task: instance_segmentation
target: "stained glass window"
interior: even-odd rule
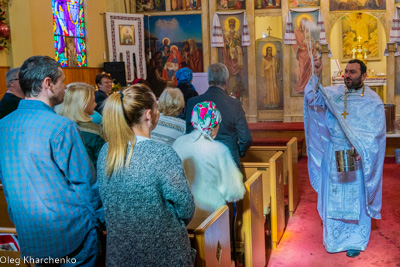
[[[55,60],[60,63],[62,67],[86,67],[87,63],[85,37],[85,25],[83,4],[84,0],[52,0],[53,20],[54,43],[55,51]]]

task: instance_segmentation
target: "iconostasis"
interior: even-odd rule
[[[324,69],[323,85],[331,85],[330,60],[336,58],[342,70],[353,55],[353,49],[360,42],[367,58],[367,66],[377,74],[387,73],[387,58],[384,54],[396,4],[391,0],[365,1],[355,0],[356,5],[345,4],[337,0],[322,1],[316,0],[214,0],[207,1],[192,0],[136,0],[136,12],[145,15],[144,19],[147,71],[159,73],[153,77],[161,77],[169,85],[174,85],[173,74],[178,68],[189,67],[195,72],[205,72],[210,64],[218,62],[226,64],[230,73],[228,93],[242,102],[249,122],[264,121],[302,121],[303,117],[302,111],[304,88],[312,72],[309,54],[301,44],[307,38],[303,31],[304,25],[324,25],[324,29],[317,38],[324,47],[322,54]],[[287,32],[291,32],[291,37],[287,37]]]

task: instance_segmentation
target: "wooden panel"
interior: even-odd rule
[[[260,130],[256,131],[251,131],[251,136],[254,138],[290,138],[295,137],[298,139],[302,139],[301,145],[300,143],[301,148],[301,155],[307,155],[306,152],[306,148],[305,135],[304,131],[297,131],[273,130],[267,130],[263,131]]]
[[[261,172],[262,176],[263,186],[262,184],[263,190],[263,214],[267,214],[270,213],[271,205],[271,191],[275,189],[271,189],[270,174],[270,167],[269,160],[268,158],[267,162],[255,162],[257,163],[249,162],[243,162],[241,163],[242,167],[243,179],[245,181],[249,180],[252,175],[257,172]]]
[[[280,241],[283,235],[286,226],[285,223],[284,190],[283,157],[283,152],[277,152],[269,161],[270,165],[271,189],[275,189],[271,191],[271,230],[272,248],[275,249]]]
[[[246,192],[243,201],[244,212],[243,215],[243,226],[245,241],[244,239],[245,259],[245,267],[256,266],[266,266],[265,257],[265,241],[264,224],[265,220],[263,215],[262,206],[262,199],[263,195],[262,188],[262,176],[261,172],[257,172],[249,178],[245,183]]]
[[[289,212],[289,216],[293,216],[294,213],[298,205],[299,200],[298,179],[298,159],[297,150],[298,152],[297,143],[297,138],[293,137],[287,144],[288,176],[288,190]]]
[[[240,160],[243,162],[268,162],[272,155],[279,151],[283,151],[283,158],[284,162],[283,165],[284,181],[288,186],[288,193],[289,215],[292,216],[296,209],[298,204],[299,199],[298,186],[298,173],[297,169],[298,167],[297,142],[297,138],[293,136],[286,146],[251,146],[245,156]]]
[[[8,214],[7,205],[3,189],[3,187],[0,183],[0,215],[1,213],[0,220],[0,227],[9,228],[13,228],[15,227],[13,223],[11,221]]]
[[[241,159],[242,162],[269,162],[269,160],[276,152],[281,151],[283,152],[284,162],[284,181],[286,186],[288,183],[289,176],[288,167],[288,159],[287,146],[251,146],[246,153],[247,154],[243,157]]]
[[[265,214],[266,207],[270,207],[272,248],[275,249],[283,234],[285,227],[285,217],[284,194],[284,179],[283,166],[284,162],[283,155],[283,151],[278,151],[268,161],[268,163],[264,162],[242,162],[242,167],[245,178],[257,172],[262,172],[263,192],[263,206]]]
[[[197,250],[196,261],[196,267],[215,266],[230,266],[231,264],[230,230],[229,221],[229,208],[225,205],[219,208],[197,227],[194,232],[195,238],[195,249]]]
[[[6,76],[6,74],[10,68],[11,67],[0,67],[0,99],[2,98],[7,91]]]
[[[64,73],[66,77],[65,82],[66,85],[73,82],[84,82],[91,85],[95,86],[95,78],[97,74],[103,71],[103,68],[85,68],[69,67],[65,67],[67,68],[63,68]]]

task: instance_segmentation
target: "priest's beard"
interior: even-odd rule
[[[350,78],[346,78],[344,81],[345,84],[348,89],[358,89],[362,87],[362,83],[363,84],[361,79],[362,75],[361,75],[357,78],[352,79]]]

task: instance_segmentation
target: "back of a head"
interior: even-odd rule
[[[20,69],[19,76],[19,80],[22,90],[26,97],[37,97],[40,93],[42,89],[42,84],[43,80],[47,77],[55,84],[62,74],[61,66],[53,59],[47,56],[34,56],[27,59],[22,65]]]
[[[194,135],[194,139],[196,140],[201,136],[199,135],[204,135],[209,138],[213,139],[210,135],[212,130],[218,126],[222,119],[221,115],[215,103],[211,101],[205,101],[196,104],[193,109],[191,123],[196,130],[197,130]]]
[[[221,86],[225,85],[229,77],[229,72],[225,65],[221,63],[214,63],[209,66],[207,72],[209,86]]]
[[[59,115],[67,117],[77,122],[86,122],[91,121],[91,117],[85,113],[85,109],[89,102],[92,97],[94,97],[94,91],[95,91],[93,87],[85,83],[79,82],[75,82],[77,83],[72,83],[67,85],[67,89],[65,91],[64,101],[60,104],[55,107],[55,110]]]
[[[193,79],[193,72],[191,69],[187,68],[180,68],[176,73],[177,84],[183,84],[190,83]]]
[[[156,101],[155,97],[150,88],[143,84],[136,84],[129,87],[119,94],[116,93],[109,96],[106,101],[103,111],[103,124],[104,132],[109,143],[109,147],[107,157],[107,175],[109,176],[116,170],[123,168],[124,164],[128,164],[131,158],[135,141],[134,133],[131,128],[136,125],[139,125],[146,109],[153,109]],[[132,144],[128,157],[126,157],[126,149],[129,142]]]
[[[11,87],[10,86],[11,79],[12,80],[19,79],[19,73],[20,69],[18,66],[17,68],[13,68],[9,70],[6,74],[6,80],[7,88]]]
[[[184,101],[184,97],[180,89],[168,87],[163,92],[160,96],[158,104],[159,104],[159,111],[164,114],[162,115],[168,116],[175,117],[179,115],[179,114],[182,110],[185,104]]]

